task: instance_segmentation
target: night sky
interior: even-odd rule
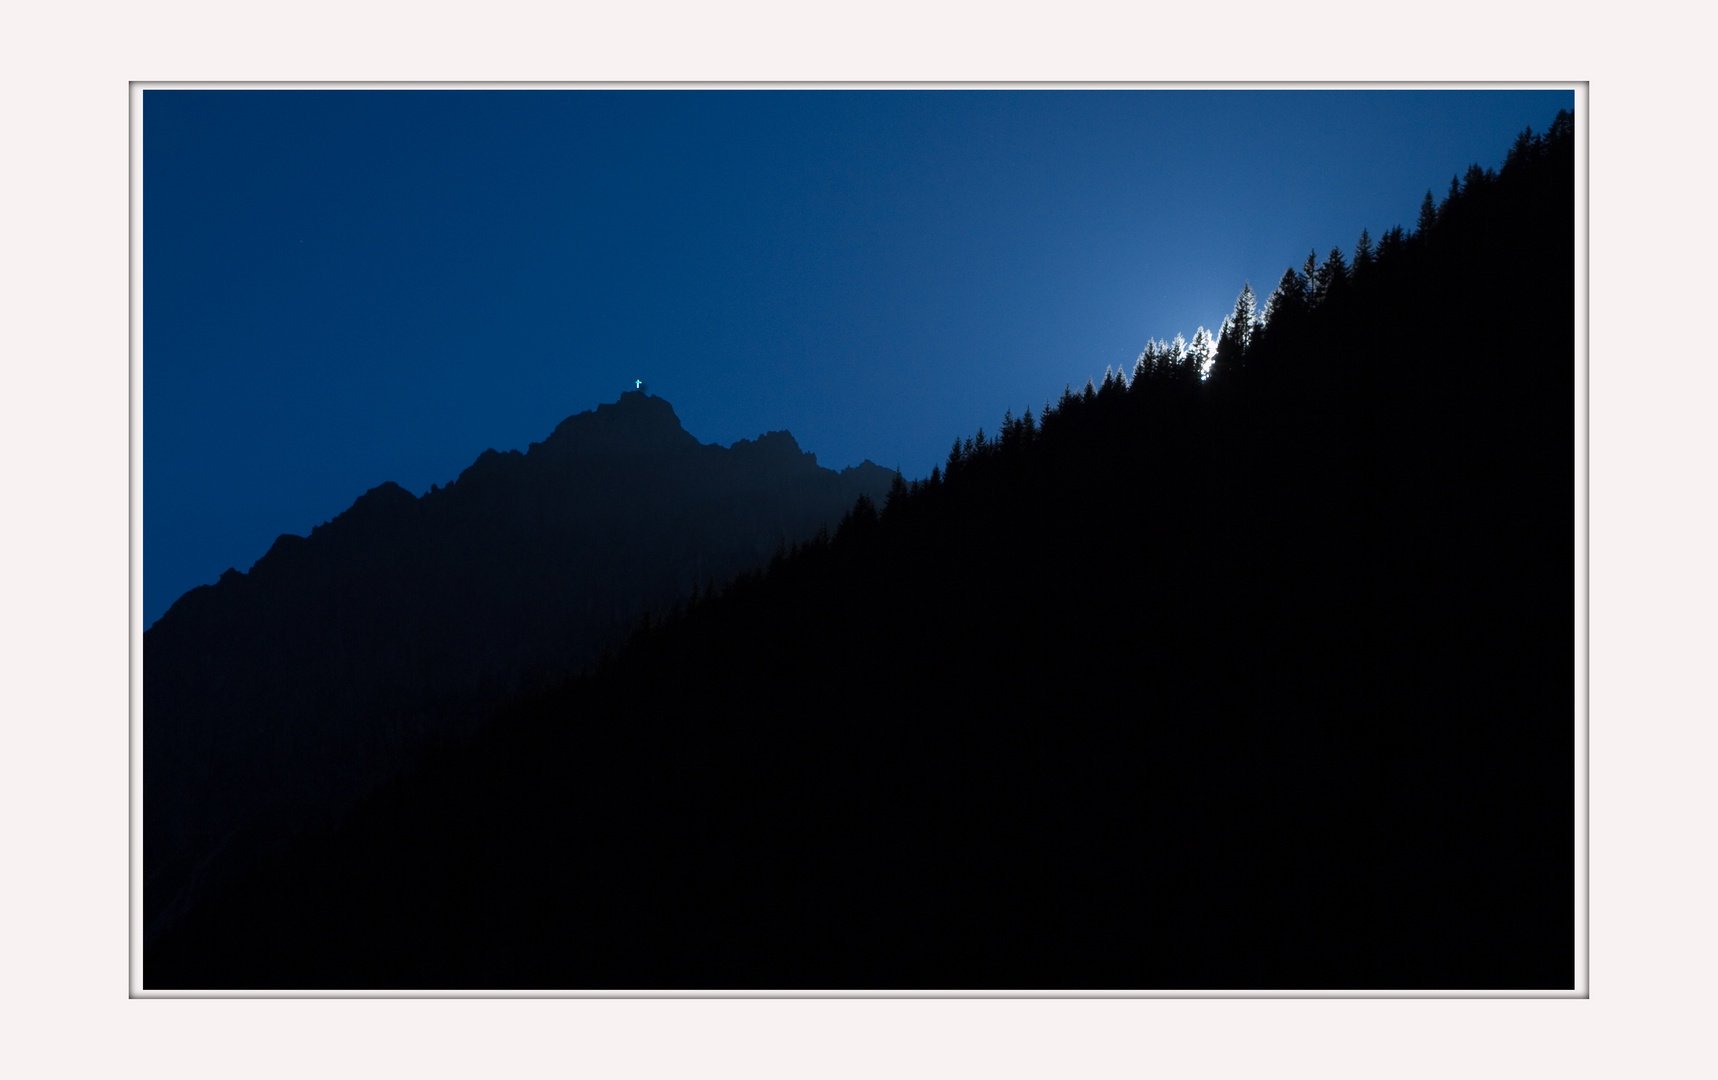
[[[144,626],[189,588],[251,565],[282,532],[304,534],[386,479],[419,493],[452,480],[486,448],[525,449],[567,416],[612,400],[643,378],[700,441],[726,443],[785,427],[827,467],[872,460],[918,478],[945,458],[951,441],[1133,360],[1147,339],[1217,327],[1247,279],[1263,299],[1287,265],[1415,219],[1422,197],[1474,162],[1495,168],[1522,127],[1544,130],[1573,91],[240,91],[147,91],[143,114]]]

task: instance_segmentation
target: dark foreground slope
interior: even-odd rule
[[[861,492],[880,497],[894,474],[869,463],[839,473],[823,468],[784,431],[723,447],[697,443],[663,399],[629,391],[617,402],[569,418],[526,453],[487,451],[452,484],[418,498],[389,482],[307,537],[283,536],[247,575],[230,570],[218,584],[189,591],[144,636],[146,921],[152,933],[206,888],[210,870],[256,854],[264,840],[337,817],[348,804],[438,740],[459,741],[495,701],[593,662],[600,648],[617,644],[639,617],[760,564],[781,546],[804,539],[837,518]]]
[[[858,506],[837,532],[642,635],[596,674],[521,704],[465,753],[443,755],[372,801],[339,831],[307,840],[212,914],[162,941],[144,960],[149,987],[887,988],[1569,988],[1574,982],[1573,354],[1571,138],[1564,122],[1469,187],[1303,310],[1283,307],[1245,350],[1227,349],[1208,383],[1168,367],[1065,400],[1037,425],[1016,424],[951,456],[949,474],[892,494],[880,514]]]

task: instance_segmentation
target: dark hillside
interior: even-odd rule
[[[724,447],[697,443],[664,399],[629,391],[618,402],[570,417],[526,453],[485,451],[454,483],[419,498],[388,482],[306,537],[283,535],[247,575],[231,570],[216,584],[187,592],[144,636],[146,920],[152,934],[206,890],[211,869],[256,856],[266,840],[333,819],[383,777],[408,766],[432,742],[461,742],[495,702],[595,661],[600,648],[619,644],[639,617],[764,562],[778,547],[809,538],[865,492],[880,497],[894,474],[869,462],[839,473],[821,467],[784,431]]]
[[[1525,137],[1496,174],[1474,170],[1417,228],[1286,275],[1260,328],[1238,311],[1207,380],[1153,346],[1136,371],[957,445],[944,472],[854,507],[839,529],[641,633],[597,672],[520,703],[462,754],[448,753],[378,795],[340,830],[308,838],[214,912],[164,939],[145,958],[149,987],[933,988],[1571,988],[1574,980],[1574,142],[1566,113],[1544,138]]]

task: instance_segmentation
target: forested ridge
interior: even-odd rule
[[[1543,137],[1524,132],[1499,170],[1470,169],[1422,206],[1414,230],[1393,228],[1290,269],[1262,303],[1248,286],[1219,333],[1147,348],[1134,367],[956,442],[943,469],[855,506],[838,527],[650,624],[593,670],[506,709],[478,737],[381,790],[337,830],[315,833],[145,953],[147,987],[702,989],[1568,988],[1574,984],[1574,163],[1572,117],[1562,112]]]

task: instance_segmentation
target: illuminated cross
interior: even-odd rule
[[[642,380],[635,380],[635,389],[642,389]]]

